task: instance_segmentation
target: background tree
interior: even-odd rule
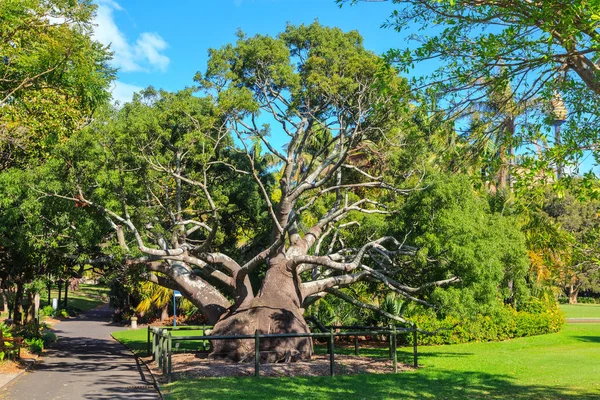
[[[563,143],[547,154],[556,162],[576,161],[582,157],[584,149],[596,151],[597,136],[598,104],[600,97],[600,66],[595,55],[600,44],[598,25],[600,7],[596,2],[585,0],[567,3],[560,1],[542,1],[418,0],[414,1],[392,0],[397,6],[384,25],[401,32],[416,28],[421,31],[435,27],[437,33],[427,36],[415,32],[408,35],[414,45],[409,49],[397,49],[389,51],[389,57],[407,70],[424,63],[436,63],[435,72],[421,79],[419,85],[433,85],[443,92],[451,115],[462,115],[470,109],[472,104],[487,98],[490,92],[512,86],[516,104],[522,106],[535,98],[542,99],[548,108],[555,93],[561,93],[570,112],[563,134]],[[539,118],[537,124],[553,122]],[[337,0],[340,4],[354,1]]]
[[[51,148],[87,123],[92,111],[111,96],[106,90],[114,75],[114,70],[108,67],[110,53],[105,47],[91,39],[93,14],[96,7],[89,1],[43,0],[5,0],[0,5],[0,13],[2,20],[0,27],[0,168],[4,169],[11,166],[25,166],[31,159],[37,160],[46,158]]]

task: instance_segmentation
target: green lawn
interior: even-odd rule
[[[426,398],[457,399],[600,399],[600,324],[567,324],[560,333],[493,343],[475,343],[456,345],[419,347],[421,370],[396,374],[306,378],[211,378],[179,381],[163,386],[168,400],[181,399],[300,399],[419,399]],[[401,355],[402,360],[410,361],[410,351],[406,348]],[[361,350],[361,353],[386,354],[384,350]]]
[[[79,284],[79,291],[68,291],[68,310],[71,312],[76,314],[82,312],[87,311],[107,302],[107,299],[109,288],[101,286],[93,285]],[[51,298],[58,298],[58,291],[54,288],[51,292]],[[41,307],[47,306],[47,297],[41,298]],[[64,289],[62,293],[61,304],[59,304],[59,309],[63,307],[62,302],[64,298]]]
[[[113,337],[118,340],[126,346],[131,349],[134,353],[142,356],[146,356],[147,346],[147,329],[143,328],[142,329],[118,331],[112,333]],[[208,341],[174,341],[173,346],[175,351],[194,351],[201,350],[208,347]],[[203,335],[203,330],[173,330],[171,332],[173,337],[182,336],[199,336]],[[179,343],[179,348],[176,347],[176,343]]]
[[[600,304],[578,304],[574,305],[564,304],[559,307],[564,313],[565,311],[566,318],[600,318]]]

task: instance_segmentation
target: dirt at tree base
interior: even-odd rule
[[[172,355],[173,377],[176,380],[193,377],[223,377],[254,376],[254,362],[235,363],[227,360],[219,359],[208,359],[206,354],[190,353]],[[272,377],[311,376],[329,376],[329,355],[314,355],[310,361],[301,361],[289,363],[260,363],[260,375]],[[392,361],[388,359],[362,356],[335,355],[335,375],[349,375],[369,373],[381,374],[386,373],[393,373]],[[150,357],[145,360],[157,378],[162,381],[167,379],[158,368],[156,363],[152,362]],[[397,363],[398,372],[411,370],[414,368],[407,364]]]

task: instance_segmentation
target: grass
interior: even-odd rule
[[[568,304],[564,304],[559,307],[565,314],[566,318],[600,318],[600,304],[578,304],[572,305]]]
[[[112,333],[113,337],[129,348],[132,352],[141,356],[145,356],[147,349],[147,329],[139,329],[135,330],[125,330]],[[208,347],[207,341],[174,341],[173,346],[175,351],[194,351],[201,350]],[[205,333],[201,330],[191,330],[179,331],[175,330],[171,332],[173,337],[182,336],[200,336]],[[176,350],[176,343],[179,343],[179,348]]]
[[[458,399],[600,399],[600,324],[567,324],[560,333],[492,343],[473,343],[457,345],[419,347],[420,367],[418,371],[395,374],[345,376],[336,377],[260,378],[210,378],[178,381],[164,386],[167,400],[200,398],[205,399],[229,399],[233,398],[254,399],[394,399],[398,398],[415,399],[429,398]],[[361,349],[361,354],[386,355],[387,349]],[[401,349],[400,359],[408,363],[411,358],[411,349]],[[133,342],[136,331],[126,331]]]
[[[102,304],[106,303],[108,294],[109,288],[103,286],[80,284],[79,286],[79,290],[75,291],[68,291],[68,311],[72,314],[76,314],[90,310]],[[41,301],[40,307],[42,308],[48,304],[46,295]],[[58,290],[53,289],[51,292],[51,298],[58,298]],[[59,304],[59,309],[63,308],[64,290],[62,291],[61,304]]]

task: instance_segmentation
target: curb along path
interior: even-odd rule
[[[0,399],[14,400],[91,399],[97,400],[120,399],[156,400],[160,398],[153,388],[151,378],[146,379],[141,365],[137,364],[130,351],[110,337],[110,333],[123,328],[110,325],[111,310],[106,305],[90,311],[76,318],[63,321],[55,325],[55,331],[59,339],[45,354],[43,358],[39,359],[30,371],[17,378],[0,391]]]

